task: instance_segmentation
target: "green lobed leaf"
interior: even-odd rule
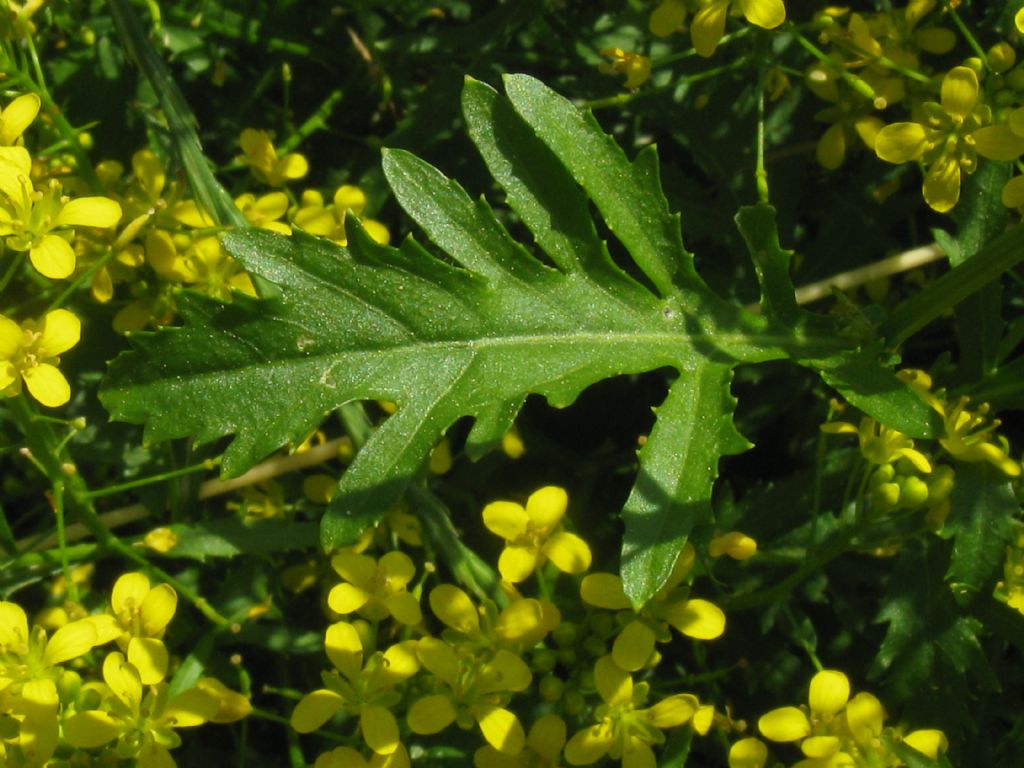
[[[990,595],[1004,559],[1006,546],[1012,539],[1011,520],[1021,511],[1012,487],[1004,474],[985,462],[973,464],[960,464],[957,468],[954,487],[949,499],[950,511],[944,526],[953,536],[953,547],[946,578],[951,581],[956,594],[964,594],[971,599],[980,594],[984,596]]]
[[[375,430],[345,473],[321,523],[321,543],[327,550],[353,540],[398,500],[447,428],[466,415],[474,419],[468,450],[477,456],[500,438],[529,394],[540,394],[555,406],[569,405],[584,388],[607,377],[671,366],[681,373],[641,459],[641,477],[625,511],[627,592],[641,604],[659,587],[695,519],[705,512],[720,455],[747,447],[731,425],[730,370],[737,363],[781,358],[824,359],[850,343],[829,334],[787,330],[726,303],[705,287],[682,244],[678,215],[670,213],[660,186],[653,149],[631,162],[595,121],[534,79],[508,77],[509,101],[479,83],[468,82],[464,99],[468,127],[486,162],[552,267],[511,238],[483,200],[472,201],[459,185],[408,152],[385,151],[384,170],[397,201],[454,264],[435,258],[410,238],[398,248],[376,244],[352,216],[346,249],[297,232],[290,239],[254,229],[225,234],[222,244],[249,272],[274,284],[275,291],[259,302],[240,295],[231,305],[185,292],[178,298],[183,327],[133,336],[134,350],[113,361],[100,397],[115,418],[145,424],[147,440],[191,436],[204,443],[232,434],[221,468],[226,476],[240,473],[283,444],[296,444],[331,412],[354,400],[385,399],[396,403],[397,411]],[[590,220],[589,198],[658,292],[646,288],[613,263]],[[664,504],[649,488],[668,494]]]

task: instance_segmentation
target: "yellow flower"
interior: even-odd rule
[[[474,755],[474,768],[558,768],[560,763],[559,758],[566,741],[566,722],[557,714],[548,714],[535,721],[528,733],[524,750],[517,755],[513,756],[500,752],[489,744],[477,749]]]
[[[0,111],[0,146],[12,146],[16,145],[25,129],[35,120],[40,108],[40,98],[35,94],[25,94],[16,98]]]
[[[65,309],[57,309],[46,314],[41,323],[29,320],[20,325],[0,314],[0,387],[7,396],[18,395],[23,382],[36,400],[50,408],[66,404],[70,398],[70,386],[58,367],[59,355],[75,346],[80,339],[81,324],[77,316]]]
[[[941,86],[940,103],[928,102],[923,105],[924,122],[902,122],[889,125],[877,133],[874,150],[880,159],[897,164],[919,161],[926,167],[923,193],[926,203],[936,211],[945,212],[953,208],[959,200],[961,173],[972,174],[977,166],[977,156],[1003,161],[1014,160],[1024,152],[1024,137],[1016,135],[1008,124],[991,125],[991,108],[979,102],[980,90],[977,74],[969,67],[959,66],[950,70],[943,79]]]
[[[786,19],[786,12],[783,0],[701,0],[702,5],[695,15],[691,24],[691,39],[697,53],[703,57],[710,57],[715,51],[724,33],[726,17],[732,11],[738,10],[751,24],[766,29],[772,29],[781,25]]]
[[[505,539],[506,545],[499,559],[498,569],[504,579],[513,583],[524,581],[534,570],[548,560],[564,573],[577,574],[589,569],[591,554],[588,546],[579,536],[558,529],[567,507],[568,497],[564,490],[555,486],[546,486],[531,494],[525,506],[509,501],[499,501],[488,504],[483,511],[484,524],[489,530]]]
[[[360,218],[363,226],[368,234],[378,243],[387,244],[390,240],[390,233],[384,225],[372,219],[361,219],[367,203],[365,193],[358,187],[351,185],[341,185],[335,192],[331,205],[325,205],[322,195],[313,189],[303,193],[300,205],[293,218],[293,224],[311,234],[330,238],[340,245],[347,245],[345,226],[346,217],[350,213]]]
[[[612,60],[608,62],[603,62],[599,68],[603,74],[626,74],[625,88],[632,90],[638,89],[649,78],[651,71],[651,61],[647,56],[627,51],[620,48],[609,48],[601,51],[601,56]]]
[[[161,639],[176,610],[177,598],[175,590],[169,584],[160,584],[154,587],[143,573],[135,572],[122,575],[115,583],[111,597],[111,612],[116,625],[116,634],[112,637],[127,654],[127,659],[139,673],[143,684],[150,685],[165,679],[170,655]]]
[[[412,625],[420,623],[422,616],[417,598],[405,590],[415,574],[415,566],[410,558],[402,552],[392,551],[384,554],[379,561],[367,555],[352,553],[339,553],[332,558],[332,567],[345,581],[332,588],[328,596],[328,606],[338,614],[345,615],[356,612],[370,621],[379,621],[391,616],[403,624]]]
[[[258,197],[248,192],[234,199],[236,205],[251,225],[286,235],[291,235],[291,228],[280,220],[286,213],[290,205],[287,195],[281,192],[272,192]]]
[[[968,397],[963,395],[954,405],[943,404],[939,410],[945,427],[945,434],[939,441],[943,448],[956,459],[969,462],[987,461],[1011,477],[1018,477],[1021,473],[1020,463],[1010,458],[1003,448],[991,441],[995,436],[995,431],[1002,423],[997,419],[989,420],[987,416],[990,409],[987,403],[981,404],[975,412],[967,411]]]
[[[415,641],[406,641],[392,646],[385,652],[372,654],[364,666],[362,641],[357,630],[351,623],[339,622],[328,628],[325,640],[325,650],[336,670],[322,677],[327,687],[305,695],[291,715],[292,726],[300,733],[309,733],[318,729],[340,710],[359,717],[360,727],[364,741],[374,752],[385,755],[394,753],[400,745],[398,725],[390,709],[400,702],[401,696],[395,689],[398,684],[415,674],[420,668]]]
[[[59,182],[52,180],[43,191],[36,190],[30,178],[31,159],[24,147],[0,147],[0,237],[5,237],[7,246],[16,251],[28,251],[31,263],[41,274],[52,279],[62,279],[72,275],[76,261],[75,252],[67,239],[75,235],[72,228],[83,226],[107,229],[116,226],[122,215],[121,206],[113,200],[97,196],[72,199],[62,195],[62,188]]]
[[[616,760],[622,760],[624,766],[655,766],[657,763],[651,746],[663,744],[665,739],[662,729],[675,727],[689,721],[698,709],[699,703],[695,696],[688,694],[678,694],[665,698],[649,708],[638,708],[647,698],[649,687],[646,683],[633,684],[631,675],[620,668],[609,655],[599,659],[595,665],[594,676],[595,685],[604,704],[595,709],[595,719],[599,722],[575,734],[565,747],[566,761],[572,765],[590,765],[607,755]]]
[[[174,729],[198,726],[210,720],[219,710],[218,699],[196,686],[171,697],[166,682],[153,686],[143,695],[143,685],[138,670],[118,651],[106,656],[103,666],[103,677],[106,684],[105,709],[80,710],[64,721],[64,736],[71,745],[83,749],[100,747],[117,740],[117,754],[124,759],[134,758],[140,768],[172,768],[177,765],[168,750],[180,745],[181,741]]]
[[[513,591],[510,602],[499,614],[493,602],[487,601],[479,611],[466,593],[454,585],[440,584],[430,592],[429,601],[432,611],[448,628],[444,634],[450,642],[469,652],[491,653],[498,648],[518,652],[532,648],[560,623],[561,618],[557,608],[549,601],[524,598]]]
[[[255,178],[273,187],[280,187],[288,182],[304,177],[308,171],[308,162],[302,154],[290,153],[279,157],[269,134],[264,131],[247,128],[241,132],[240,143],[244,154],[240,161],[249,166]]]
[[[511,694],[527,690],[532,680],[530,669],[519,655],[507,650],[498,650],[484,660],[470,655],[460,655],[444,640],[426,636],[417,644],[417,654],[422,664],[434,677],[438,691],[418,699],[408,708],[407,723],[414,733],[425,735],[438,733],[455,723],[465,730],[477,725],[488,744],[500,753],[517,756],[523,749],[527,739],[517,716],[505,707]]]
[[[919,472],[930,473],[932,469],[931,464],[925,455],[914,448],[914,441],[896,430],[868,417],[862,417],[858,428],[847,422],[829,422],[821,426],[821,431],[830,434],[857,434],[861,453],[868,462],[878,465],[887,465],[905,457]]]
[[[689,598],[689,588],[680,585],[691,568],[695,555],[692,547],[688,542],[679,556],[668,581],[639,611],[634,611],[619,576],[607,573],[597,573],[586,576],[581,585],[581,597],[588,604],[608,610],[622,611],[625,618],[623,628],[613,643],[612,658],[625,671],[640,670],[649,660],[657,642],[667,642],[670,638],[669,625],[688,637],[704,640],[716,639],[724,632],[725,614],[709,601]]]

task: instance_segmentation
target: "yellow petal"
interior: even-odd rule
[[[362,588],[367,589],[377,573],[377,563],[373,558],[366,555],[351,553],[339,553],[332,558],[331,563],[332,567],[342,578],[351,583]]]
[[[159,584],[147,593],[143,599],[140,612],[142,633],[147,636],[154,637],[161,636],[176,612],[177,596],[175,591],[169,584]]]
[[[79,620],[66,625],[57,630],[49,640],[44,651],[44,662],[49,665],[61,663],[82,656],[94,647],[97,638],[95,629],[91,623],[87,621]]]
[[[104,680],[114,694],[131,710],[137,710],[142,698],[142,684],[138,673],[134,666],[127,663],[124,656],[119,652],[114,652],[107,655],[103,665],[103,676]]]
[[[333,202],[337,209],[344,211],[350,211],[358,216],[362,214],[367,204],[367,198],[363,190],[356,186],[352,185],[342,185],[337,188],[333,197]]]
[[[607,573],[593,573],[585,577],[581,584],[581,596],[584,602],[596,607],[612,610],[630,609],[631,604],[624,592],[620,576]]]
[[[723,34],[730,0],[713,0],[698,11],[691,24],[691,39],[696,52],[703,57],[710,57],[714,53]]]
[[[954,158],[943,156],[932,165],[927,172],[923,186],[923,193],[925,201],[930,207],[939,212],[947,212],[955,206],[959,199],[961,175],[960,166]]]
[[[252,706],[248,697],[227,687],[220,681],[214,678],[205,677],[198,679],[196,686],[218,701],[218,708],[215,714],[210,718],[211,722],[226,724],[236,722],[247,716],[252,710]]]
[[[502,754],[517,755],[523,750],[526,740],[525,734],[521,724],[516,716],[508,710],[500,707],[479,708],[475,713],[481,731],[486,741]]]
[[[816,147],[816,159],[821,166],[828,170],[835,170],[843,164],[846,152],[846,143],[845,130],[839,122],[830,126],[820,138]]]
[[[562,572],[572,574],[578,574],[587,570],[591,564],[591,551],[584,540],[572,533],[561,531],[551,536],[545,543],[542,550],[543,554]]]
[[[338,614],[345,615],[358,610],[369,600],[370,594],[364,590],[349,583],[344,582],[332,588],[328,596],[328,606]]]
[[[150,581],[143,573],[133,572],[124,574],[115,582],[111,596],[111,606],[114,613],[126,624],[130,623],[132,613],[140,609],[143,602],[150,589]]]
[[[1004,206],[1012,208],[1018,208],[1024,206],[1024,176],[1018,175],[1009,180],[1004,187],[1001,194],[1001,199]],[[3,333],[0,329],[0,344],[2,344]],[[0,356],[2,356],[2,351],[0,351]]]
[[[884,720],[884,711],[878,699],[869,693],[861,692],[852,698],[848,704],[845,712],[847,723],[854,738],[860,745],[865,746],[870,744],[881,734]]]
[[[876,136],[874,149],[879,158],[890,163],[899,164],[918,160],[924,153],[927,147],[926,136],[924,127],[918,123],[908,122],[892,123],[881,129]]]
[[[515,642],[533,634],[543,625],[544,617],[542,606],[536,599],[517,599],[511,603],[500,613],[494,627],[495,635],[503,640]]]
[[[337,622],[329,627],[325,634],[325,651],[328,657],[337,669],[350,680],[358,677],[363,665],[363,651],[362,642],[357,630],[352,624],[345,622]]]
[[[948,750],[948,741],[942,731],[933,729],[912,731],[904,737],[904,743],[921,753],[934,760],[938,758],[938,752]]]
[[[384,652],[384,663],[381,668],[381,677],[386,680],[389,685],[408,678],[415,674],[419,671],[420,663],[417,653],[418,642],[410,640],[394,644]]]
[[[55,234],[46,234],[37,244],[30,248],[30,259],[34,268],[46,277],[53,279],[63,279],[71,275],[75,268],[76,258],[73,249],[65,239]]]
[[[527,738],[527,744],[532,751],[553,763],[565,744],[567,736],[565,721],[559,716],[555,714],[548,714],[535,721],[529,731]]]
[[[29,391],[36,400],[47,407],[58,407],[67,403],[70,399],[70,387],[64,376],[55,366],[43,363],[24,370],[22,374]]]
[[[92,749],[108,743],[116,738],[120,733],[121,729],[119,721],[106,712],[96,710],[76,713],[64,721],[64,737],[72,746],[82,749]]]
[[[1001,161],[1011,161],[1017,159],[1024,151],[1024,137],[1017,134],[1007,125],[996,125],[980,128],[971,134],[975,149],[980,156],[990,159]]]
[[[640,669],[648,662],[655,647],[655,634],[644,622],[638,620],[628,623],[617,637],[613,645],[612,656],[618,666],[627,671],[636,671]]]
[[[750,23],[765,29],[772,29],[782,24],[786,17],[785,7],[782,0],[740,0],[740,8],[743,15]]]
[[[194,200],[185,200],[174,205],[170,210],[171,216],[177,221],[189,227],[196,228],[205,228],[215,226],[215,222],[208,212],[200,206],[198,202]]]
[[[485,506],[482,513],[484,524],[491,532],[510,542],[514,541],[520,536],[526,532],[529,518],[525,509],[521,505],[507,501],[496,501]]]
[[[355,750],[349,747],[338,747],[331,751],[322,754],[317,758],[313,768],[366,768],[367,763],[363,757]]]
[[[196,687],[184,691],[171,699],[158,722],[164,724],[171,725],[175,728],[196,727],[207,722],[216,714],[220,704],[215,697],[200,688]]]
[[[360,727],[365,742],[374,752],[382,754],[391,754],[396,750],[400,738],[398,726],[392,713],[385,708],[380,706],[371,705],[362,707],[360,714]]]
[[[734,531],[713,538],[709,545],[709,553],[711,557],[718,557],[725,555],[737,560],[745,560],[756,554],[757,544],[754,539],[741,532]]]
[[[2,112],[0,119],[0,144],[9,146],[15,142],[38,115],[40,107],[40,98],[34,93],[22,95],[14,99]]]
[[[694,714],[692,720],[692,725],[695,732],[700,735],[706,735],[709,731],[714,722],[715,710],[714,705],[699,705],[697,710]]]
[[[711,640],[721,636],[725,627],[725,614],[715,604],[699,599],[692,599],[671,604],[663,613],[663,618],[683,634],[696,639]]]
[[[304,177],[308,172],[308,163],[306,159],[303,155],[296,153],[290,153],[280,160],[275,170],[275,175],[279,177],[283,183],[284,180],[294,180]]]
[[[24,335],[19,324],[8,318],[0,314],[0,359],[10,360],[16,355],[21,348],[23,343]]]
[[[763,768],[767,760],[768,754],[767,746],[758,739],[749,737],[740,740],[731,746],[728,757],[728,768]]]
[[[535,570],[540,554],[536,547],[532,544],[521,546],[509,544],[499,556],[498,569],[503,579],[513,584],[519,583],[526,580]]]
[[[520,655],[504,649],[496,651],[492,660],[484,666],[482,677],[484,682],[480,686],[481,690],[488,693],[499,692],[517,692],[525,690],[529,687],[532,681],[532,674],[529,667]]]
[[[456,713],[448,696],[440,694],[434,694],[422,698],[413,703],[409,708],[407,716],[407,723],[413,732],[422,735],[428,735],[437,733],[448,727],[455,719]]]
[[[651,33],[659,37],[666,37],[679,30],[687,15],[687,6],[685,0],[663,0],[650,15],[648,26]]]
[[[573,765],[589,765],[596,762],[606,754],[615,742],[610,724],[606,723],[601,723],[589,727],[575,734],[566,745],[564,753],[567,762]]]
[[[135,176],[147,197],[153,202],[158,201],[166,183],[166,172],[162,162],[155,153],[148,149],[143,149],[134,153],[131,159],[132,169]]]
[[[164,679],[167,671],[169,660],[169,654],[163,642],[158,639],[133,637],[129,642],[127,650],[127,659],[139,672],[141,682],[145,685],[155,685]]]
[[[568,497],[565,490],[556,486],[546,486],[529,495],[526,505],[526,514],[538,529],[551,529],[559,522],[564,515],[568,504]]]
[[[1024,7],[1016,12],[1014,18],[1014,22],[1017,29],[1020,33],[1024,34]]]
[[[804,738],[811,734],[811,726],[805,714],[799,708],[788,706],[770,711],[759,719],[758,728],[765,737],[776,742],[793,742]]]
[[[372,219],[366,219],[361,222],[365,230],[375,242],[385,245],[389,243],[391,238],[390,233],[386,226],[380,222]]]
[[[971,113],[977,103],[979,92],[979,85],[976,73],[970,68],[963,66],[958,66],[950,70],[943,79],[941,87],[941,103],[944,110],[951,116],[962,119]]]
[[[647,720],[659,728],[671,728],[682,724],[690,720],[698,710],[699,703],[696,697],[690,694],[676,694],[659,702],[647,710]]]
[[[384,598],[384,604],[393,618],[403,625],[417,625],[423,619],[418,599],[406,590]]]
[[[823,736],[813,736],[803,740],[800,746],[805,756],[812,759],[826,759],[838,753],[841,745],[839,738],[834,736],[821,735]]]
[[[832,670],[822,670],[813,677],[810,684],[809,702],[812,712],[818,713],[829,719],[846,706],[850,692],[849,680],[843,672]]]
[[[418,641],[416,652],[418,659],[427,670],[441,681],[451,686],[455,685],[458,678],[460,667],[458,659],[452,647],[440,639],[431,637],[424,637]]]
[[[342,705],[343,701],[339,695],[325,689],[320,689],[304,696],[293,711],[290,720],[292,726],[297,733],[310,733],[316,730],[330,719]]]
[[[638,739],[634,739],[629,742],[627,747],[622,756],[622,768],[657,768],[657,761],[650,746],[646,743]]]
[[[611,656],[603,656],[595,663],[594,674],[595,687],[605,704],[614,705],[628,702],[632,699],[633,689],[632,678],[629,672],[618,666]]]
[[[433,589],[428,597],[431,608],[438,619],[451,628],[468,635],[475,635],[480,633],[479,616],[476,608],[466,593],[454,585],[442,584]]]
[[[389,589],[402,589],[412,580],[415,574],[415,565],[409,556],[399,551],[389,551],[379,559],[378,569],[384,571]]]
[[[122,216],[122,209],[117,202],[108,198],[96,196],[73,199],[63,205],[53,223],[53,228],[83,226],[102,228],[109,228],[115,226]]]
[[[32,192],[32,186],[29,180],[32,162],[30,154],[24,147],[8,147],[0,146],[0,190],[16,205],[20,206],[25,191],[23,185],[28,185],[28,191]]]

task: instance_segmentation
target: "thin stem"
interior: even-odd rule
[[[768,177],[765,165],[765,89],[766,69],[763,63],[760,68],[757,101],[756,161],[755,178],[759,203],[766,205],[770,204]]]
[[[943,6],[966,41],[976,55],[981,61],[983,66],[988,70],[989,67],[986,53],[972,33],[966,26],[953,5],[949,0],[943,0]]]
[[[874,90],[867,82],[846,70],[806,38],[792,23],[788,23],[793,34],[799,45],[840,77],[858,93],[874,102],[877,96]]]
[[[212,470],[221,463],[222,457],[215,457],[191,466],[154,475],[88,492],[84,495],[89,499],[95,499],[117,494],[126,491],[159,483],[197,472]]]
[[[65,534],[64,501],[64,483],[61,479],[52,484],[53,500],[53,505],[56,521],[59,554],[60,554],[62,572],[68,592],[69,599],[76,604],[79,600],[78,588],[72,577],[68,555]]]

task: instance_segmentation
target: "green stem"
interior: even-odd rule
[[[30,453],[52,485],[61,484],[65,502],[103,548],[112,551],[125,558],[169,584],[214,624],[226,626],[230,622],[214,609],[205,599],[186,584],[152,564],[135,548],[125,543],[107,529],[99,517],[89,497],[89,489],[49,423],[38,418],[24,393],[7,401],[11,415],[25,438]]]
[[[221,462],[221,457],[216,457],[191,466],[158,474],[88,492],[84,496],[90,500],[117,494],[122,492],[163,482],[171,479],[202,471],[208,471],[217,467]]]
[[[840,77],[852,88],[858,93],[873,102],[878,97],[874,90],[867,82],[846,70],[806,38],[790,21],[789,26],[799,45]]]
[[[69,599],[73,602],[79,602],[78,588],[72,577],[67,551],[67,544],[65,532],[64,499],[64,480],[55,480],[52,485],[53,493],[53,505],[56,521],[58,544],[58,549],[60,556],[62,573],[67,587]]]
[[[981,61],[983,66],[988,69],[988,61],[986,53],[972,33],[966,26],[953,6],[948,0],[943,0],[943,8],[947,12],[966,41]]]
[[[334,89],[320,105],[298,128],[290,137],[277,148],[281,154],[292,151],[311,135],[316,132],[327,128],[327,120],[341,101],[344,93],[339,89]]]
[[[759,203],[765,205],[770,205],[768,177],[765,165],[765,89],[766,69],[763,62],[760,68],[757,101],[756,159],[755,179]]]

